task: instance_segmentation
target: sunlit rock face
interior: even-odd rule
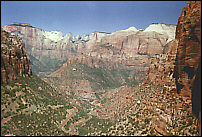
[[[22,40],[19,38],[1,29],[1,83],[7,83],[9,79],[10,80],[15,80],[17,75],[22,76],[30,76],[32,73],[31,69],[30,60],[28,56],[27,57],[26,52],[24,48],[24,44]]]
[[[86,44],[88,44],[90,48],[92,45],[103,44],[109,44],[118,49],[126,53],[126,54],[132,52],[134,56],[134,54],[140,52],[138,53],[153,54],[159,54],[163,51],[164,47],[170,40],[174,40],[176,26],[174,25],[161,24],[155,25],[155,27],[150,27],[154,25],[151,25],[143,31],[139,30],[138,30],[134,27],[133,26],[125,30],[121,30],[114,32],[110,34],[106,34],[99,38],[98,36],[97,41],[94,40],[96,39],[92,39]],[[162,27],[158,28],[160,27],[158,26],[164,26]]]
[[[149,26],[149,27],[144,30],[144,32],[150,32],[154,31],[159,33],[162,34],[169,36],[169,40],[168,38],[167,42],[172,41],[175,37],[175,35],[176,25],[168,24],[156,23],[154,23]]]
[[[88,35],[87,35],[80,37],[76,37],[69,33],[67,35],[63,36],[63,34],[59,31],[50,31],[50,32],[42,30],[43,29],[36,28],[28,24],[18,23],[14,23],[10,25],[6,25],[2,27],[5,30],[17,36],[22,38],[25,44],[25,49],[27,53],[27,55],[31,57],[30,58],[32,64],[33,72],[37,74],[38,75],[43,76],[48,74],[54,71],[60,67],[67,59],[73,55],[77,55],[80,52],[85,49],[85,42],[89,40],[89,39]]]
[[[169,25],[171,29],[167,29],[167,33],[165,28],[164,33],[159,33],[159,30],[154,28],[152,31],[146,31],[138,30],[132,26],[125,30],[121,30],[108,34],[110,33],[99,32],[95,32],[90,35],[90,40],[86,44],[86,51],[78,56],[74,56],[69,59],[67,63],[73,63],[76,61],[84,64],[88,64],[90,67],[94,67],[99,68],[97,67],[112,69],[129,69],[131,70],[139,66],[143,66],[147,67],[148,65],[150,56],[163,53],[168,51],[168,47],[169,39],[173,40],[173,36],[167,35],[172,30],[174,35],[176,26],[174,25]],[[159,24],[163,26],[166,26],[166,24]]]
[[[84,42],[83,42],[81,37],[79,40],[70,33],[64,36],[63,35],[60,31],[45,31],[41,29],[33,27],[30,25],[24,25],[20,23],[14,23],[12,24],[3,26],[3,29],[16,35],[20,37],[24,40],[26,46],[25,47],[26,50],[28,55],[31,55],[39,59],[40,56],[45,55],[43,56],[48,56],[52,58],[56,58],[61,60],[65,60],[72,55],[76,55],[78,51],[78,46],[82,46]],[[84,37],[85,40],[88,40],[88,38]]]

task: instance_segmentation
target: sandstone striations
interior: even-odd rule
[[[175,32],[174,28],[177,26],[171,25],[167,25],[173,29],[168,29],[166,24],[158,24],[154,26],[162,28],[156,31],[154,27],[151,31],[140,31],[133,27],[125,30],[120,30],[112,33],[96,32],[92,33],[89,37],[90,39],[86,43],[85,49],[77,55],[70,57],[67,62],[60,68],[57,71],[53,72],[44,79],[48,82],[53,83],[56,87],[61,88],[66,92],[73,91],[76,95],[77,90],[89,92],[100,92],[97,90],[109,90],[107,89],[118,87],[125,84],[131,85],[135,85],[140,82],[144,80],[145,74],[147,72],[149,64],[149,58],[154,55],[168,52],[168,48],[173,42],[169,40],[173,38],[165,33],[161,33],[158,31],[166,32],[166,30],[160,26],[164,26],[169,31]],[[79,92],[80,95],[84,93]]]
[[[134,56],[133,55],[138,53],[143,54],[148,54],[152,55],[154,54],[158,54],[162,53],[163,50],[165,45],[169,42],[170,39],[174,40],[173,36],[168,35],[165,33],[160,33],[158,29],[154,29],[151,31],[146,31],[147,29],[144,31],[139,31],[134,29],[130,29],[133,27],[131,27],[128,29],[114,32],[103,37],[99,40],[99,39],[95,41],[88,41],[87,44],[88,47],[92,47],[92,45],[96,45],[107,44],[111,45],[119,50],[124,53],[130,56]],[[171,29],[164,30],[165,32],[170,33],[170,32],[175,33],[175,28],[177,27],[173,25],[171,28]],[[162,24],[165,26],[167,26],[167,24]]]
[[[129,29],[117,31],[110,34],[105,33],[101,33],[95,32],[93,37],[86,43],[86,50],[77,56],[72,56],[74,57],[69,58],[68,63],[73,64],[71,63],[78,62],[83,64],[87,64],[91,67],[99,68],[106,68],[111,70],[114,69],[119,69],[134,70],[135,68],[140,69],[146,70],[149,63],[150,56],[167,52],[167,45],[173,37],[165,33],[160,33],[158,29],[156,31],[154,27],[154,29],[150,31],[140,31],[133,27],[130,27]],[[168,33],[175,33],[175,25],[168,26],[172,29],[167,29]],[[167,24],[157,24],[156,26],[162,26],[167,26]],[[166,32],[166,29],[161,29],[162,32]]]
[[[55,78],[57,78],[57,84],[54,84],[59,87],[62,86],[72,85],[70,81],[71,73],[75,71],[71,71],[67,73],[68,68],[72,66],[77,63],[87,65],[89,70],[93,69],[98,70],[103,70],[107,69],[111,74],[111,71],[120,71],[119,74],[120,75],[119,79],[124,79],[125,83],[129,79],[137,81],[141,81],[144,77],[148,69],[149,63],[149,58],[154,55],[163,53],[168,52],[168,46],[171,45],[169,39],[172,39],[172,37],[168,35],[163,33],[159,33],[158,30],[153,29],[152,31],[144,32],[138,30],[133,27],[128,28],[130,29],[122,30],[118,31],[110,34],[101,32],[95,32],[90,35],[90,40],[86,43],[86,47],[85,52],[82,52],[76,56],[71,56],[68,60],[61,68],[46,77],[51,81],[56,81]],[[79,82],[75,84],[74,83],[74,87],[82,87]],[[89,82],[91,83],[83,86],[84,87],[88,85],[92,88],[92,84],[95,80]],[[122,85],[124,82],[119,81],[119,85]],[[118,75],[114,73],[113,77],[117,77]],[[124,76],[122,73],[124,73],[127,72],[127,75]],[[173,25],[170,27],[175,28],[175,26]],[[176,32],[172,28],[171,31]],[[156,24],[160,26],[163,24]],[[166,24],[162,25],[166,27]],[[136,73],[141,75],[135,75]],[[80,68],[76,68],[77,70]],[[91,90],[88,91],[91,92]]]
[[[3,26],[3,29],[16,35],[20,37],[24,40],[26,46],[25,48],[27,52],[28,55],[31,55],[37,58],[38,58],[43,55],[45,56],[49,56],[52,58],[57,58],[61,60],[66,60],[66,58],[73,54],[74,56],[77,52],[78,45],[82,43],[82,40],[85,41],[81,38],[76,38],[70,33],[64,36],[63,35],[61,32],[57,31],[50,31],[50,32],[42,30],[43,29],[36,28],[30,25],[24,25],[21,23],[14,23],[12,24]]]
[[[19,38],[1,29],[1,83],[7,83],[8,80],[15,80],[17,75],[24,76],[28,75],[29,77],[32,73],[31,68],[30,61],[29,57],[26,54],[26,52],[24,48],[24,44],[22,40]]]

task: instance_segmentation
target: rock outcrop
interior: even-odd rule
[[[201,55],[201,3],[200,1],[194,2],[196,1],[190,1],[192,2],[188,2],[186,7],[184,8],[183,9],[180,17],[178,21],[176,32],[176,40],[178,44],[178,46],[175,64],[175,77],[177,88],[177,92],[183,95],[183,96],[187,96],[191,97],[191,87],[193,83],[194,77],[195,74],[199,64],[199,62]]]
[[[173,76],[174,74],[174,66],[177,50],[177,46],[176,41],[171,41],[173,42],[168,43],[168,51],[166,54],[162,54],[155,56],[152,57],[150,61],[151,65],[150,64],[149,69],[147,73],[146,79],[146,83],[151,83],[155,85],[160,85],[165,87],[165,90],[174,91],[176,88],[175,84],[175,80]]]
[[[24,76],[28,75],[28,76],[32,75],[30,60],[26,53],[22,39],[19,38],[1,29],[1,83],[7,83],[8,80],[15,80],[17,75]]]
[[[89,40],[87,43],[87,47],[90,47],[92,50],[92,46],[107,44],[111,45],[121,51],[130,56],[132,56],[139,53],[140,54],[150,54],[148,55],[161,54],[163,51],[164,47],[170,40],[174,40],[174,36],[170,34],[170,33],[174,34],[176,26],[174,25],[161,24],[157,24],[156,30],[154,27],[152,30],[149,29],[151,25],[143,31],[140,31],[132,27],[129,28],[129,29],[117,31],[110,34],[107,34],[99,39],[95,40]],[[159,29],[159,27],[164,25],[167,29]],[[167,27],[165,26],[169,26],[170,27]]]
[[[200,67],[201,57],[201,1],[189,1],[186,6],[182,11],[180,18],[179,17],[176,32],[175,40],[168,48],[168,54],[162,54],[156,57],[152,58],[148,73],[146,77],[146,83],[152,83],[156,85],[160,84],[164,86],[165,92],[170,93],[170,91],[177,93],[188,100],[192,100],[192,110],[196,117],[198,117],[198,115],[201,120],[201,88],[196,86],[199,82],[200,77],[201,73]],[[199,133],[201,134],[201,130]]]
[[[88,71],[93,70],[101,70],[105,72],[105,73],[109,71],[109,76],[112,71],[120,71],[117,73],[113,73],[113,77],[120,77],[115,80],[118,81],[123,79],[122,73],[129,72],[131,73],[124,76],[124,80],[118,83],[125,84],[127,83],[125,82],[130,80],[136,83],[143,80],[145,76],[145,74],[148,70],[149,62],[149,58],[154,55],[168,52],[168,47],[171,45],[169,39],[173,39],[169,35],[156,32],[155,30],[147,32],[140,31],[132,27],[128,28],[130,29],[122,30],[118,31],[110,34],[101,32],[95,32],[89,36],[90,40],[86,44],[85,52],[82,52],[75,56],[71,56],[68,60],[61,68],[47,76],[46,80],[52,82],[59,81],[55,85],[59,87],[62,86],[66,87],[68,90],[70,86],[72,89],[76,89],[76,87],[84,87],[79,90],[85,90],[84,86],[85,87],[95,85],[96,79],[100,79],[101,73],[99,73],[99,77],[95,78],[93,81],[89,80],[90,85],[80,81],[82,76],[83,76],[87,73],[88,76],[93,74],[88,74],[89,72],[84,72],[82,69],[82,74],[79,79],[72,80],[71,78],[75,70],[68,69],[75,64],[84,64],[88,70]],[[78,81],[74,84],[71,84],[71,81]],[[87,92],[91,92],[90,87]],[[175,28],[174,24],[172,27]],[[105,76],[106,80],[108,78]],[[80,85],[81,82],[83,85]]]
[[[154,31],[159,33],[162,34],[167,35],[171,38],[167,40],[170,41],[174,39],[175,37],[175,32],[176,26],[171,24],[156,23],[152,23],[151,25],[144,30],[144,32],[150,32]]]

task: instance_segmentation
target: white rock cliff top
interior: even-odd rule
[[[63,32],[57,31],[53,31],[47,32],[49,31],[44,31],[44,36],[49,39],[55,42],[56,42],[64,38],[63,34],[61,33]]]
[[[175,37],[176,25],[160,24],[162,23],[154,23],[156,24],[152,24],[143,31],[144,32],[150,32],[154,31],[161,34],[165,34],[169,36],[169,38],[174,39],[175,39]]]

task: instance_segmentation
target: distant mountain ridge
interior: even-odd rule
[[[138,55],[137,53],[144,54],[160,54],[164,49],[164,45],[173,39],[173,36],[167,34],[166,30],[162,31],[166,33],[161,34],[157,31],[155,32],[147,31],[143,30],[138,30],[133,26],[132,26],[125,30],[122,30],[111,33],[103,32],[94,32],[90,34],[86,34],[82,36],[79,35],[75,36],[70,32],[64,36],[61,31],[45,31],[41,29],[33,27],[29,24],[25,23],[12,23],[14,24],[2,26],[3,29],[18,36],[22,38],[25,44],[25,49],[27,53],[30,57],[33,70],[37,75],[43,76],[47,75],[56,70],[60,67],[69,59],[74,56],[80,56],[88,54],[93,54],[91,53],[95,48],[99,48],[95,45],[107,45],[107,43],[116,49],[119,50],[121,54],[126,54],[126,57],[134,57]],[[172,32],[174,35],[176,26],[172,26],[174,27],[169,28],[168,33]],[[50,66],[51,63],[53,67],[43,67],[46,66]],[[97,54],[101,54],[102,50],[100,53],[98,52]],[[111,57],[108,59],[113,60]],[[38,63],[34,63],[35,60]],[[43,63],[45,65],[39,65]]]

